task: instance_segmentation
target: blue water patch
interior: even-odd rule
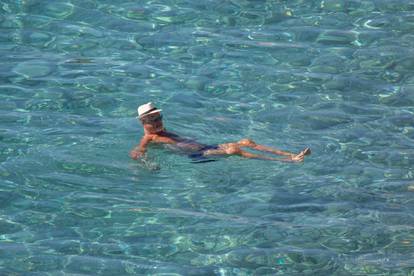
[[[250,0],[210,1],[109,1],[103,0],[0,1],[0,275],[382,275],[410,275],[414,273],[414,236],[412,228],[414,221],[414,57],[414,4],[408,0],[324,1],[254,1]],[[309,146],[313,153],[298,164],[243,159],[239,157],[219,158],[216,162],[194,163],[186,156],[161,147],[150,147],[146,163],[131,160],[128,155],[144,132],[136,118],[136,106],[150,101],[162,108],[166,129],[208,145],[237,141],[247,137],[259,143],[296,153]]]

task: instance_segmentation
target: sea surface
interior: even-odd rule
[[[414,275],[414,2],[409,0],[137,0],[0,0],[0,275],[341,275]],[[258,143],[295,153],[309,146],[313,153],[300,164],[245,159],[230,157],[207,163],[192,163],[189,158],[162,147],[150,147],[146,163],[130,160],[128,153],[138,143],[143,131],[136,117],[136,106],[151,101],[163,110],[166,129],[208,145],[250,138]]]

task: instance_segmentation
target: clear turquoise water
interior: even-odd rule
[[[171,0],[159,1],[73,0],[69,1],[2,0],[0,6],[0,275],[412,275],[414,271],[414,143],[414,3],[408,0],[322,1],[265,1],[255,0],[201,1]],[[314,151],[304,164],[282,164],[234,157],[207,164],[191,164],[187,158],[160,148],[150,149],[150,159],[161,170],[153,171],[129,159],[128,153],[143,133],[135,119],[136,106],[148,101],[156,102],[164,111],[166,128],[206,143],[217,143],[249,137],[264,144],[295,152],[309,145]]]

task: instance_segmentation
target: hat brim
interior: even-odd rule
[[[156,109],[152,111],[141,115],[136,118],[140,119],[145,118],[147,116],[155,113],[159,113],[163,110],[161,109]]]

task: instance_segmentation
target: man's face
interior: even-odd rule
[[[163,128],[162,116],[158,111],[157,113],[151,114],[148,115],[143,118],[140,119],[144,127],[147,131],[151,133],[155,133],[163,131],[164,127]]]

